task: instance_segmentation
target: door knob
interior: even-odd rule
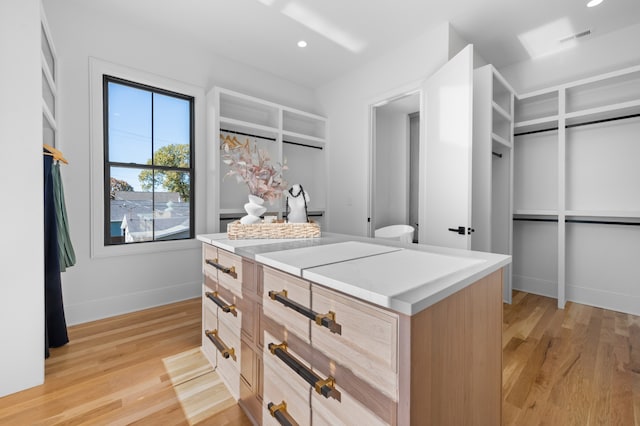
[[[449,231],[454,232],[455,232],[461,235],[465,235],[466,233],[466,229],[464,226],[460,226],[456,228],[448,228]]]
[[[474,232],[475,232],[475,229],[468,227],[470,228],[465,228],[464,226],[460,226],[456,228],[448,228],[449,231],[459,233],[457,234],[464,235],[469,234],[469,235]]]

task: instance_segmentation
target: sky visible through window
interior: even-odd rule
[[[178,98],[108,81],[109,105],[109,160],[115,162],[146,164],[152,158],[153,150],[157,151],[161,147],[173,144],[190,144],[190,104],[188,100]],[[111,171],[112,177],[125,181],[133,187],[134,191],[143,191],[139,177],[141,169],[118,167],[114,167]],[[161,186],[157,191],[164,191]]]

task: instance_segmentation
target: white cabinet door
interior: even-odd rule
[[[426,81],[423,86],[423,116],[421,134],[420,163],[420,204],[419,243],[456,248],[470,249],[471,205],[472,108],[473,104],[473,46],[469,45],[459,53]],[[449,229],[457,230],[460,226],[462,231],[460,234]]]

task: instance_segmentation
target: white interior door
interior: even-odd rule
[[[471,217],[472,112],[473,100],[473,46],[469,45],[459,53],[433,75],[427,79],[423,87],[423,116],[421,133],[420,162],[420,202],[419,239],[420,243],[456,248],[470,249]]]

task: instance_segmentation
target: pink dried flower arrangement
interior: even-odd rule
[[[248,139],[245,144],[232,148],[227,144],[223,143],[221,147],[224,152],[222,157],[223,161],[230,169],[224,176],[235,176],[238,183],[243,182],[247,184],[250,194],[261,198],[267,201],[271,204],[281,196],[283,191],[287,190],[287,183],[283,178],[282,173],[288,169],[286,165],[286,159],[281,166],[278,162],[277,167],[271,164],[269,154],[266,150],[260,149],[256,147],[251,148]]]

